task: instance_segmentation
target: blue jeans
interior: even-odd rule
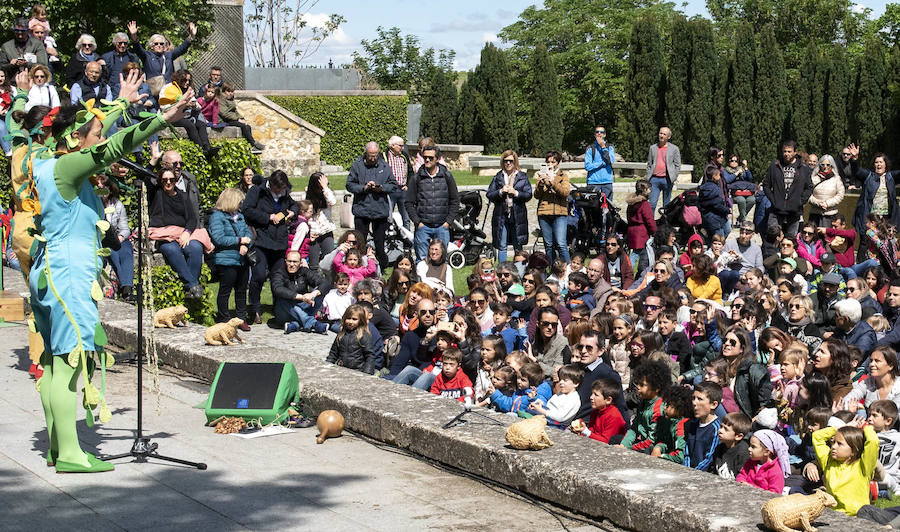
[[[408,228],[410,224],[410,221],[406,207],[406,199],[407,191],[403,190],[398,190],[390,194],[390,198],[392,202],[396,207],[401,216],[404,226]]]
[[[663,202],[662,205],[663,207],[669,203],[671,199],[671,194],[674,184],[666,178],[662,177],[651,177],[650,180],[651,187],[649,201],[652,211],[655,215],[658,201],[661,193]]]
[[[445,246],[449,246],[450,236],[449,229],[442,226],[433,228],[426,225],[416,228],[414,239],[414,245],[417,260],[423,260],[427,255],[430,239],[437,238],[441,240]]]
[[[134,274],[134,264],[133,247],[129,239],[127,239],[122,242],[119,250],[110,250],[109,260],[118,279],[119,286],[133,286]]]
[[[518,242],[514,217],[511,212],[509,216],[501,216],[498,231],[498,242],[495,243],[495,246],[498,250],[498,262],[503,262],[507,260],[507,249],[509,245],[513,246],[514,250],[519,251],[521,247]]]
[[[733,290],[740,278],[740,270],[725,269],[718,273],[718,277],[720,280],[722,288],[722,292],[723,298],[728,296]]]
[[[0,119],[0,148],[2,148],[4,155],[10,152],[11,148],[11,142],[3,139],[8,133],[4,119]]]
[[[413,366],[407,366],[394,378],[393,383],[409,385],[415,388],[427,391],[430,391],[432,385],[437,376],[431,372],[425,373]]]
[[[188,288],[195,286],[199,284],[199,277],[203,260],[203,245],[199,242],[195,240],[191,240],[186,247],[182,248],[176,241],[162,243],[159,247],[159,251],[163,254],[167,264],[173,269]]]
[[[289,312],[290,316],[296,321],[300,323],[301,327],[306,330],[311,330],[316,323],[315,314],[315,309],[307,303],[298,303],[291,308]]]
[[[610,202],[613,198],[613,186],[612,182],[607,184],[588,184],[589,188],[591,188],[595,191],[599,192],[603,192]]]
[[[864,275],[865,270],[871,267],[879,266],[879,262],[875,259],[868,259],[861,263],[855,264],[850,268],[853,270],[857,277]]]
[[[538,219],[545,245],[545,250],[551,264],[555,259],[555,248],[559,248],[559,258],[568,263],[570,259],[567,241],[567,216],[559,215],[555,216],[539,216]]]

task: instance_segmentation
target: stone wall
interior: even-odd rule
[[[480,145],[439,144],[435,145],[440,149],[441,155],[445,160],[449,169],[452,170],[469,169],[469,158],[472,156],[480,156],[484,148]],[[407,142],[406,147],[411,157],[415,157],[418,152],[418,144],[411,142]]]
[[[262,174],[267,175],[277,169],[283,170],[290,176],[307,176],[319,170],[321,163],[319,158],[321,138],[324,134],[323,130],[307,122],[261,95],[251,91],[237,91],[236,97],[238,109],[252,127],[254,138],[266,146],[261,156]]]

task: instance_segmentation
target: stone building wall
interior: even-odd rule
[[[266,146],[261,156],[262,175],[267,175],[277,169],[283,170],[290,176],[307,176],[320,169],[320,144],[324,131],[300,118],[265,97],[250,91],[238,91],[236,97],[238,109],[252,127],[254,138]]]

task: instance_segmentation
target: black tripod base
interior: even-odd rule
[[[463,425],[467,423],[466,416],[469,415],[476,416],[486,420],[493,424],[502,426],[503,423],[487,415],[468,409],[461,412],[442,427],[444,429],[448,429],[457,426]]]
[[[108,461],[128,457],[133,457],[135,463],[146,463],[148,458],[153,458],[194,467],[200,470],[206,470],[207,466],[205,463],[188,461],[162,455],[157,453],[158,444],[150,442],[150,438],[146,437],[140,437],[135,439],[131,451],[126,453],[101,458],[105,461]]]

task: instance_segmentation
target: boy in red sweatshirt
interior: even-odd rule
[[[442,355],[442,366],[441,373],[437,375],[431,389],[431,393],[445,397],[449,397],[454,398],[461,402],[466,402],[466,398],[471,399],[474,393],[474,388],[472,382],[463,372],[459,370],[462,358],[462,353],[458,348],[452,347],[445,350]]]
[[[608,444],[612,438],[612,444],[618,443],[626,432],[626,424],[621,414],[614,404],[619,396],[620,385],[611,379],[598,379],[592,383],[590,400],[592,409],[587,427],[578,419],[572,422],[570,428],[574,432]]]

